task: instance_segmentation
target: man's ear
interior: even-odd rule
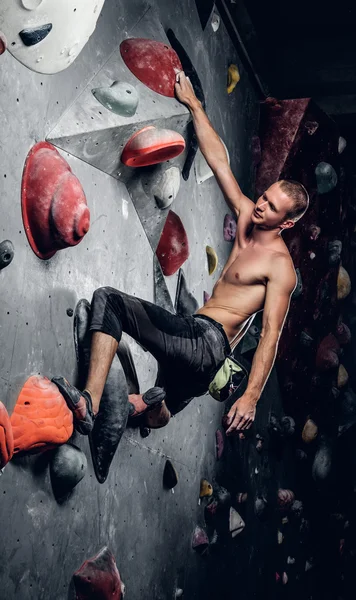
[[[289,219],[290,220],[287,220],[281,224],[281,229],[283,230],[291,228],[295,225],[295,222],[293,220]]]

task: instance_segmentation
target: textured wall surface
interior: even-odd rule
[[[232,167],[245,193],[252,193],[254,176],[251,158],[251,138],[257,131],[258,107],[249,82],[223,25],[214,33],[209,23],[203,33],[194,0],[179,2],[158,0],[152,7],[144,0],[134,2],[106,0],[95,32],[77,60],[64,72],[51,76],[37,74],[24,67],[8,53],[1,56],[0,88],[1,132],[1,235],[15,244],[15,259],[1,274],[2,300],[0,307],[0,397],[11,414],[22,385],[30,375],[38,373],[50,377],[61,373],[73,382],[76,369],[72,330],[74,320],[65,313],[84,297],[90,300],[94,289],[106,284],[153,301],[153,250],[125,184],[74,155],[61,151],[84,187],[91,214],[91,229],[79,246],[59,251],[50,261],[39,261],[30,249],[22,224],[20,198],[22,169],[30,147],[49,136],[80,104],[95,77],[104,77],[106,68],[123,38],[140,34],[159,39],[170,26],[189,54],[203,82],[209,116],[229,149]],[[22,600],[63,600],[68,597],[72,573],[106,543],[114,553],[129,599],[148,598],[163,600],[174,597],[175,587],[183,588],[187,599],[203,597],[207,564],[190,550],[191,531],[203,515],[197,503],[200,477],[212,477],[215,464],[215,429],[219,425],[222,407],[207,396],[195,400],[165,428],[142,440],[137,430],[127,430],[116,454],[108,480],[100,487],[93,473],[87,440],[75,434],[74,441],[87,454],[89,466],[86,476],[65,503],[57,504],[51,489],[48,468],[48,454],[19,458],[8,464],[0,478],[1,511],[0,564],[1,597]],[[231,244],[223,241],[222,228],[226,205],[213,178],[198,187],[192,170],[189,182],[183,182],[172,208],[184,222],[192,252],[184,268],[190,289],[202,305],[203,290],[210,292],[218,274],[208,275],[205,251],[206,243],[216,248],[221,266],[228,256]],[[151,357],[130,340],[142,390],[154,383],[156,366]],[[166,457],[171,457],[180,477],[174,495],[162,487],[162,474]],[[241,66],[241,81],[233,95],[226,95],[226,70],[231,61]],[[90,119],[98,132],[115,126],[111,112]],[[166,282],[174,300],[177,277],[173,276]],[[88,109],[83,106],[83,123]],[[144,86],[140,102],[145,103]]]

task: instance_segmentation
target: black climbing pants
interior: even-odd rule
[[[149,302],[124,293],[110,287],[102,287],[95,291],[93,297],[90,330],[103,332],[113,337],[119,342],[123,331],[133,338],[155,357],[160,367],[156,384],[162,386],[166,392],[166,403],[171,413],[175,414],[184,408],[192,398],[204,394],[207,390],[210,383],[230,352],[229,342],[221,324],[203,315],[196,315],[185,317],[175,315]]]

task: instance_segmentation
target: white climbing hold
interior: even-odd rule
[[[214,32],[217,32],[220,26],[220,17],[217,13],[213,12],[211,22],[211,26]]]
[[[238,534],[242,532],[245,527],[245,523],[237,511],[232,507],[230,507],[229,526],[229,530],[232,536],[232,538],[236,537]]]
[[[67,68],[75,59],[84,47],[94,30],[105,0],[71,0],[22,0],[18,2],[11,0],[0,0],[0,29],[5,35],[8,41],[8,50],[18,61],[33,71],[46,74],[54,74]],[[29,28],[33,31],[34,44],[28,46],[24,44],[19,34]],[[36,41],[36,31],[40,32],[44,23],[52,26],[45,38],[39,36]],[[64,48],[68,49],[66,53],[60,52]]]
[[[195,159],[195,172],[197,183],[200,184],[212,177],[213,177],[213,173],[209,166],[199,148]],[[228,150],[223,140],[221,140],[223,144],[225,149],[229,165],[230,163],[230,159]]]
[[[42,4],[43,0],[21,0],[23,7],[28,10],[34,10],[36,9]]]
[[[136,112],[139,101],[139,96],[136,88],[132,85],[125,82],[116,81],[109,87],[102,87],[93,89],[92,92],[95,98],[106,108],[114,113],[126,117],[132,117]]]
[[[338,153],[341,154],[344,150],[346,147],[347,143],[344,137],[340,136],[338,142]]]
[[[178,193],[180,186],[180,169],[177,167],[170,167],[163,173],[161,177],[156,184],[153,185],[152,189],[153,195],[156,201],[157,205],[160,209],[164,209],[168,208],[176,197]]]

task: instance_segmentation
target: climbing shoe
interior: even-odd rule
[[[153,387],[146,391],[142,396],[143,406],[141,410],[132,403],[129,403],[129,418],[137,417],[142,415],[146,412],[153,409],[162,404],[166,396],[166,392],[160,387]]]
[[[92,431],[95,417],[92,411],[92,401],[89,392],[85,391],[80,391],[69,383],[64,377],[55,377],[51,379],[56,385],[63,396],[69,408],[73,412],[75,429],[83,435],[87,435]]]

